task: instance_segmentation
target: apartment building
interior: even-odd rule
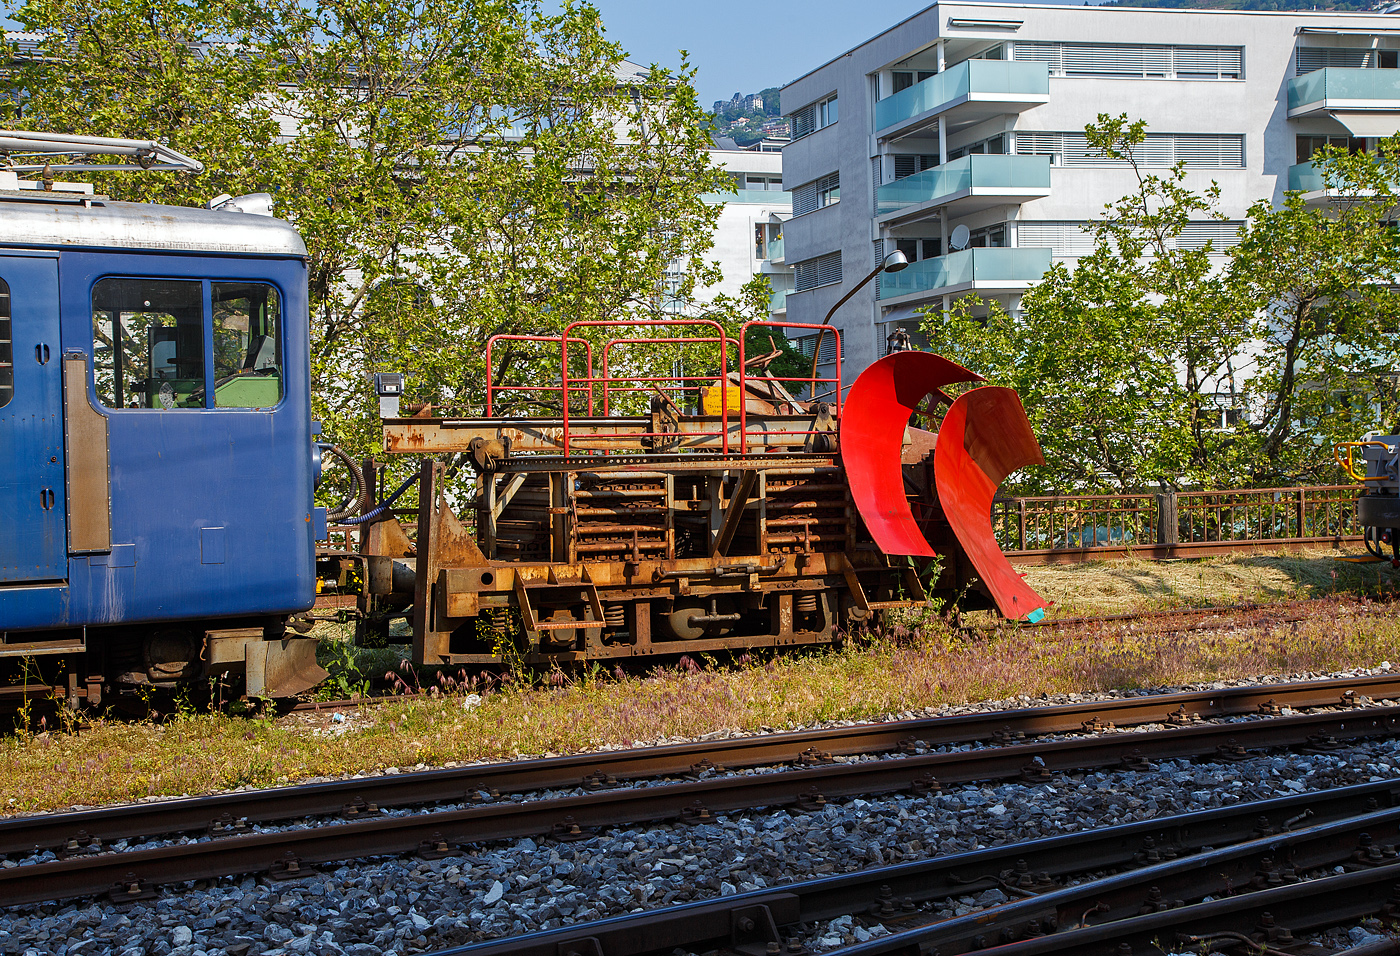
[[[1150,169],[1185,162],[1191,189],[1219,182],[1225,219],[1189,223],[1179,241],[1222,249],[1232,243],[1249,205],[1261,198],[1280,199],[1286,189],[1304,189],[1313,201],[1327,201],[1307,159],[1324,142],[1363,150],[1400,128],[1400,18],[1376,14],[1240,12],[989,3],[936,3],[783,87],[782,108],[793,124],[793,140],[783,151],[784,186],[793,196],[793,217],[784,227],[786,263],[794,269],[794,291],[786,297],[788,321],[817,324],[891,252],[901,250],[911,265],[876,277],[836,311],[831,323],[841,330],[848,378],[886,352],[895,329],[917,329],[919,311],[973,292],[1016,313],[1021,294],[1057,259],[1071,260],[1092,248],[1085,225],[1135,186],[1130,169],[1095,157],[1082,130],[1102,112],[1147,121],[1149,137],[1137,156]]]
[[[710,256],[718,262],[722,271],[722,281],[697,291],[698,298],[709,299],[719,293],[737,296],[745,284],[757,273],[766,274],[773,291],[770,306],[775,318],[781,320],[786,311],[785,298],[793,286],[792,270],[784,260],[783,224],[792,214],[791,195],[783,189],[782,153],[762,148],[762,142],[746,149],[738,147],[732,140],[719,139],[709,155],[713,164],[726,170],[734,181],[735,193],[704,194],[704,201],[722,206]]]

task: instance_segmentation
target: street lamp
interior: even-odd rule
[[[908,267],[909,261],[902,251],[897,250],[890,253],[868,274],[833,305],[827,313],[822,323],[824,327],[818,334],[813,356],[810,379],[814,399],[819,357],[824,337],[834,315],[852,296],[882,272],[895,273]],[[838,394],[837,398],[838,404],[841,398]]]

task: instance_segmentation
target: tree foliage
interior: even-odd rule
[[[364,377],[371,370],[408,371],[413,398],[479,412],[486,379],[483,342],[496,333],[556,334],[574,321],[621,321],[663,314],[664,290],[683,300],[717,276],[704,258],[719,211],[700,195],[730,189],[730,178],[708,163],[705,115],[696,102],[690,69],[635,71],[606,35],[596,8],[572,1],[556,11],[534,0],[319,0],[266,0],[258,5],[216,0],[29,0],[6,12],[25,27],[50,34],[43,56],[23,59],[5,78],[12,114],[6,121],[32,129],[159,139],[206,162],[209,172],[196,177],[119,174],[99,177],[101,190],[120,198],[201,203],[218,192],[270,191],[278,214],[294,222],[309,250],[314,397],[330,436],[366,452],[374,447],[376,418]],[[505,345],[494,352],[496,377],[547,381],[551,363],[538,351]]]
[[[1027,492],[1136,491],[1170,487],[1224,487],[1335,480],[1331,444],[1394,421],[1395,339],[1397,304],[1388,284],[1400,269],[1390,216],[1393,183],[1400,183],[1393,143],[1379,162],[1333,150],[1317,158],[1340,204],[1312,206],[1293,193],[1278,208],[1263,200],[1250,209],[1240,242],[1223,254],[1212,242],[1194,243],[1186,232],[1188,223],[1221,219],[1219,188],[1191,189],[1184,165],[1148,174],[1133,152],[1145,141],[1146,124],[1103,114],[1085,133],[1106,161],[1125,164],[1137,186],[1090,225],[1095,247],[1071,267],[1057,262],[1022,299],[1019,316],[968,297],[924,320],[931,347],[1020,392],[1047,457],[1047,467],[1028,470],[1017,480]]]

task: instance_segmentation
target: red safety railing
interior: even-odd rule
[[[485,411],[487,417],[493,417],[495,393],[504,391],[532,393],[549,392],[559,392],[561,409],[568,401],[564,391],[566,379],[562,375],[560,385],[501,385],[493,383],[494,365],[492,359],[493,348],[497,342],[535,342],[561,345],[561,336],[542,335],[498,334],[488,338],[485,351],[486,379],[486,396]],[[585,349],[588,382],[593,378],[593,357],[591,344],[583,339],[576,339]],[[587,390],[589,414],[593,413],[593,393],[590,385]]]
[[[601,416],[606,419],[616,413],[621,396],[657,393],[679,410],[689,404],[689,390],[711,382],[719,388],[719,424],[713,428],[696,430],[696,422],[689,423],[685,439],[718,438],[721,453],[730,454],[729,416],[737,410],[740,452],[747,453],[751,442],[765,447],[774,436],[807,438],[815,433],[809,426],[749,431],[747,409],[750,387],[780,415],[806,416],[805,404],[829,398],[834,419],[839,415],[842,397],[839,331],[830,326],[765,320],[745,322],[737,342],[713,319],[681,319],[643,320],[588,320],[571,323],[561,335],[494,335],[486,341],[486,416],[496,415],[502,392],[559,395],[562,452],[568,458],[580,440],[576,426],[580,396],[586,396],[588,418],[596,417],[595,396],[601,390]],[[836,361],[833,375],[810,374],[789,376],[751,375],[746,367],[751,358],[744,340],[751,328],[775,329],[786,338],[787,329],[807,330],[834,337]],[[495,382],[493,355],[501,343],[541,343],[558,347],[559,383],[506,385]],[[708,346],[717,350],[719,370],[689,375],[683,365],[672,375],[618,373],[619,356],[629,348],[669,347]],[[608,339],[600,348],[601,368],[594,368],[594,346],[582,331],[599,328],[664,329],[682,334],[631,336]],[[605,440],[612,438],[676,440],[677,433],[629,430],[611,435],[595,420],[589,424],[589,439]],[[570,350],[585,358],[583,373],[570,368]],[[730,372],[729,357],[737,350],[738,370]],[[804,390],[809,395],[799,403],[798,397]],[[769,385],[767,398],[762,392],[764,384]],[[739,408],[733,409],[736,391]]]
[[[746,342],[749,328],[765,327],[779,329],[802,329],[818,331],[835,337],[834,377],[821,377],[811,373],[806,376],[774,376],[765,374],[762,378],[754,377],[754,381],[774,381],[785,387],[788,382],[809,388],[811,403],[822,397],[818,393],[818,385],[832,385],[831,398],[833,419],[839,417],[842,396],[841,375],[841,344],[839,331],[828,325],[794,323],[771,320],[754,320],[744,324],[739,335],[739,367],[741,453],[747,453],[750,434],[747,423],[747,409],[748,383]],[[787,430],[757,430],[751,434],[758,439],[776,436],[794,437],[798,435],[807,436],[814,433],[810,430]],[[815,348],[819,351],[821,339],[819,335]],[[816,352],[814,352],[813,370],[816,365]],[[798,415],[803,410],[793,409]]]
[[[712,381],[713,375],[689,376],[629,376],[616,379],[612,377],[610,365],[611,352],[614,347],[633,345],[670,345],[691,343],[716,344],[716,339],[708,337],[661,337],[612,339],[605,344],[602,351],[601,379],[603,398],[603,416],[611,414],[611,394],[615,392],[658,392],[663,394],[668,391],[683,392],[687,381]],[[725,342],[729,345],[739,344],[726,336]],[[625,385],[618,382],[631,383]]]
[[[562,422],[562,443],[564,457],[570,457],[572,438],[571,430],[570,383],[588,385],[590,394],[592,385],[599,384],[612,391],[651,391],[665,385],[674,391],[684,391],[687,382],[710,382],[713,376],[680,374],[672,376],[650,376],[643,379],[623,379],[633,384],[623,386],[612,380],[606,369],[601,377],[593,374],[591,364],[587,379],[569,378],[568,352],[570,340],[579,341],[573,334],[576,330],[590,328],[700,328],[713,330],[715,335],[647,338],[632,337],[610,341],[604,349],[609,351],[614,344],[705,344],[718,346],[721,390],[720,395],[721,411],[718,431],[692,431],[687,433],[688,438],[719,437],[723,454],[729,454],[727,373],[728,365],[728,346],[732,341],[716,321],[701,319],[674,319],[669,320],[591,320],[575,322],[566,327],[561,338],[561,388],[564,399]],[[627,435],[631,438],[675,438],[673,433],[632,432]]]

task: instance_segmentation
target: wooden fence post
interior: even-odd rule
[[[1177,498],[1175,491],[1155,494],[1157,509],[1156,536],[1156,543],[1160,545],[1175,545],[1179,543],[1179,536]]]

